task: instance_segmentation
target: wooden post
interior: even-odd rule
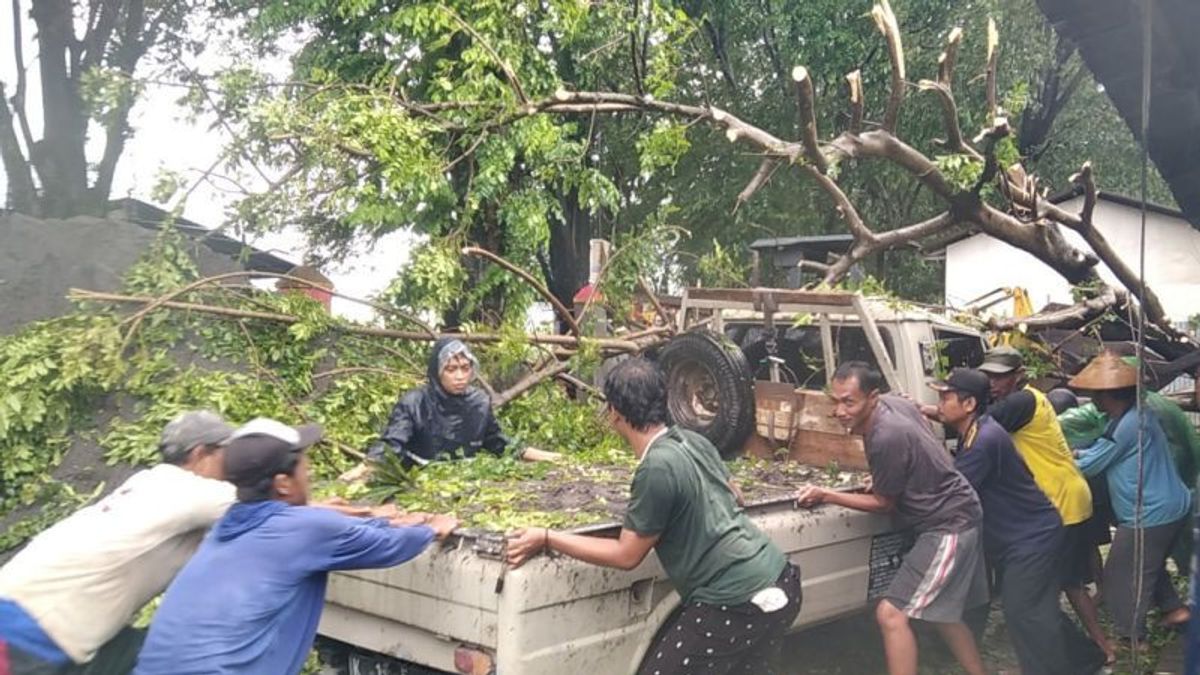
[[[832,336],[832,332],[829,320],[827,314],[822,313],[819,318],[824,361],[825,361],[825,377],[827,386],[831,385],[834,372],[837,366],[837,358]]]
[[[851,297],[855,310],[859,314],[864,333],[875,355],[880,369],[892,393],[902,393],[899,380],[892,362],[874,319],[868,310],[861,294],[856,293]]]

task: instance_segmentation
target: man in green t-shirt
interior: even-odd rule
[[[655,363],[639,358],[621,362],[607,377],[604,389],[609,424],[628,442],[639,462],[631,484],[631,499],[619,537],[612,539],[557,532],[541,528],[518,530],[508,539],[508,562],[516,568],[541,550],[552,550],[590,563],[630,570],[640,565],[652,547],[681,597],[682,602],[644,658],[639,675],[697,673],[770,673],[781,639],[801,610],[800,572],[773,542],[752,523],[741,508],[739,493],[713,444],[694,432],[669,426],[665,377]]]

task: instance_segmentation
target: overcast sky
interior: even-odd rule
[[[208,130],[212,117],[202,118],[193,124],[186,120],[185,112],[174,103],[182,91],[174,87],[148,85],[145,94],[135,107],[130,119],[134,132],[119,163],[111,198],[130,196],[153,203],[149,193],[162,169],[183,173],[191,181],[212,164],[229,139],[222,129]],[[365,298],[383,289],[407,259],[412,239],[404,233],[394,233],[344,263],[324,270],[340,292]],[[208,227],[220,227],[224,221],[224,215],[235,196],[205,184],[198,187],[187,202],[183,216]],[[33,22],[29,20],[23,24],[28,110],[34,138],[41,138],[41,110],[37,55]],[[16,59],[10,47],[14,36],[11,11],[0,11],[0,78],[11,96],[16,79]],[[251,240],[256,247],[272,251],[294,262],[300,262],[305,252],[303,238],[296,232],[280,232]],[[359,319],[368,319],[371,311],[355,303],[335,297],[334,312]],[[222,65],[222,49],[214,49],[191,65],[209,74]],[[286,60],[258,64],[282,77],[289,71]],[[94,132],[88,158],[94,160],[103,152],[103,143]],[[7,177],[0,167],[0,194],[6,194]],[[22,14],[27,15],[32,0],[21,0]],[[262,185],[251,184],[246,186],[253,190]]]

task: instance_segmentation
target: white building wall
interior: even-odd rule
[[[945,273],[947,305],[959,306],[999,287],[1021,286],[1029,292],[1035,311],[1050,302],[1071,303],[1070,285],[1053,270],[1031,255],[982,233],[947,246]],[[1170,318],[1178,322],[1200,312],[1200,233],[1181,218],[1150,212],[1147,216],[1146,271],[1147,283],[1158,296]],[[1140,235],[1140,210],[1100,198],[1093,217],[1097,227],[1127,264],[1137,272]],[[1064,234],[1073,244],[1087,250],[1080,236],[1063,228]],[[1079,211],[1082,197],[1061,203],[1061,207],[1069,211]],[[1100,268],[1100,276],[1115,285],[1119,285],[1112,273],[1105,265]],[[1005,301],[992,309],[1001,315],[1010,313],[1012,304]]]

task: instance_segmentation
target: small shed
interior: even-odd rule
[[[851,234],[832,234],[820,235],[763,238],[750,243],[751,250],[757,253],[761,259],[768,259],[771,269],[783,272],[786,277],[786,288],[800,288],[803,284],[805,271],[815,272],[828,263],[831,257],[846,253],[855,242]],[[850,273],[853,278],[859,271],[854,268]]]

